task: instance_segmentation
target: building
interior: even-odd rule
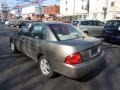
[[[89,7],[90,11],[89,14],[89,18],[94,19],[104,20],[115,19],[120,19],[120,0],[90,0],[90,9]]]
[[[60,5],[60,14],[61,14],[65,17],[71,19],[69,20],[74,19],[86,19],[88,15],[88,10],[87,9],[88,5],[88,1],[86,0],[61,0]]]
[[[43,9],[43,13],[46,15],[56,15],[60,14],[60,6],[54,5],[52,6],[44,6]]]
[[[120,19],[120,0],[108,0],[107,5],[107,15],[106,19],[108,20],[109,19]]]
[[[64,16],[64,18],[69,20],[82,19],[97,19],[102,21],[112,19],[120,19],[120,0],[61,0],[60,5],[60,14]]]
[[[43,9],[41,5],[36,4],[34,5],[27,5],[23,7],[22,8],[21,14],[23,18],[25,18],[29,16],[32,17],[33,13],[35,15],[39,15],[43,14]]]
[[[94,19],[103,20],[106,18],[107,10],[106,12],[107,6],[107,0],[89,0],[89,14],[88,18],[90,19]]]

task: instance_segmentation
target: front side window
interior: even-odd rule
[[[45,29],[43,25],[37,24],[33,26],[33,30],[31,32],[31,36],[38,39],[46,39],[47,38],[47,34]]]
[[[65,24],[50,24],[49,26],[50,28],[57,37],[61,40],[68,40],[73,39],[80,38],[84,37],[82,32],[79,31],[71,25]]]
[[[27,27],[23,26],[19,32],[19,35],[29,36],[30,34],[29,29]]]
[[[87,21],[81,21],[81,25],[89,25],[89,22]]]

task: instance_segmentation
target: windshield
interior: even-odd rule
[[[73,39],[80,38],[84,37],[83,33],[79,31],[71,25],[67,24],[50,24],[49,26],[50,28],[54,33],[60,40],[68,40]]]
[[[120,21],[108,21],[105,26],[106,27],[119,27],[120,25]]]

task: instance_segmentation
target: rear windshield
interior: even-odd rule
[[[119,27],[120,25],[120,21],[108,21],[105,26],[106,27]]]
[[[71,25],[67,24],[50,24],[48,25],[55,35],[55,37],[56,35],[58,39],[61,40],[67,40],[80,38],[84,37],[82,32],[79,31]]]

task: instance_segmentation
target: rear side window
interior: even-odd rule
[[[88,26],[86,25],[93,26],[103,26],[105,24],[103,22],[97,21],[81,21],[81,25],[85,25]]]
[[[81,21],[81,25],[89,25],[89,22],[87,21]]]
[[[37,24],[33,26],[33,30],[31,32],[31,36],[35,38],[42,39],[43,40],[47,38],[47,33],[43,25]]]

